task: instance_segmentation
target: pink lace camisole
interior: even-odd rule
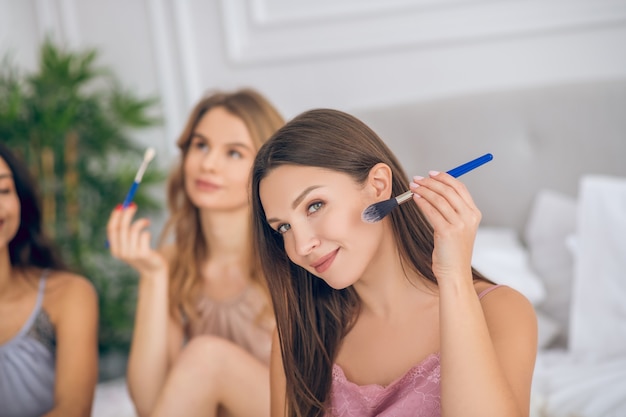
[[[332,383],[328,410],[325,417],[440,417],[440,362],[439,353],[432,353],[421,362],[411,368],[401,377],[386,386],[374,384],[360,386],[348,380],[340,366],[336,364],[333,365],[332,376]],[[496,285],[488,288],[478,295],[480,299],[489,292],[501,286]]]

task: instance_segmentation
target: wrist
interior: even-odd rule
[[[461,272],[453,274],[445,274],[445,277],[441,277],[440,275],[436,275],[438,285],[440,289],[440,292],[449,292],[460,293],[468,291],[475,292],[474,288],[473,277],[471,271],[464,273]]]
[[[150,283],[158,285],[162,283],[165,284],[168,282],[168,271],[165,269],[157,269],[159,270],[145,271],[139,273],[139,279],[140,283]]]

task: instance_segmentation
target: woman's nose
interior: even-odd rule
[[[202,169],[207,170],[217,169],[219,166],[220,161],[219,159],[219,155],[218,153],[214,151],[209,151],[211,152],[208,152],[202,157],[201,164]]]
[[[296,253],[300,256],[306,256],[310,254],[320,243],[319,239],[311,228],[306,226],[301,226],[291,229],[294,231],[295,247]]]

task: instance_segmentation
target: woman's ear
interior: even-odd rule
[[[390,167],[384,163],[379,163],[372,167],[369,173],[367,181],[367,186],[371,189],[373,193],[372,197],[377,201],[382,201],[391,198],[392,190],[392,173]]]

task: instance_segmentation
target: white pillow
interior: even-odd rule
[[[577,202],[575,198],[547,189],[543,189],[538,192],[534,199],[524,231],[524,236],[529,255],[531,267],[540,277],[546,289],[546,297],[538,308],[557,321],[562,331],[559,339],[555,342],[555,346],[565,348],[567,344],[572,287],[574,268],[574,260],[571,248],[571,237],[574,233],[576,228],[576,220]]]
[[[607,356],[626,353],[626,178],[590,175],[582,178],[579,185],[579,201],[576,238],[576,257],[571,308],[569,348],[574,352],[591,353]]]
[[[477,232],[472,259],[472,265],[487,278],[499,284],[507,285],[517,290],[527,297],[533,305],[538,305],[545,297],[545,289],[539,277],[531,268],[526,250],[521,243],[515,230],[511,228],[499,227],[480,227]]]

